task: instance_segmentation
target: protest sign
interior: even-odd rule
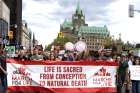
[[[44,92],[51,91],[54,93],[71,93],[71,90],[73,91],[72,93],[78,93],[85,92],[83,93],[92,92],[116,92],[116,83],[115,85],[116,79],[116,73],[117,63],[113,62],[66,62],[62,62],[42,61],[37,62],[31,61],[17,61],[12,59],[8,59],[10,60],[7,60],[7,64],[8,76],[7,75],[8,83],[8,88],[11,90],[15,90],[17,89],[21,91],[27,90],[25,91],[30,91],[34,90]]]
[[[132,65],[131,67],[130,65],[130,76],[131,80],[140,80],[140,66],[136,65]]]

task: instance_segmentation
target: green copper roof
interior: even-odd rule
[[[102,27],[90,26],[91,27],[87,26],[81,26],[79,29],[78,35],[79,34],[80,35],[82,33],[97,33],[107,35],[109,35],[109,31],[108,31],[106,26]]]
[[[76,10],[77,14],[81,15],[82,13],[82,9],[81,11],[79,0],[78,1]]]
[[[72,26],[72,21],[67,19],[65,19],[62,25],[63,28],[71,28]]]

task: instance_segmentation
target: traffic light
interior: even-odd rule
[[[8,35],[9,39],[13,39],[13,31],[8,31]]]
[[[63,32],[59,32],[58,35],[58,37],[63,37]]]
[[[129,5],[129,12],[128,10],[129,14],[129,17],[134,17],[134,5]]]

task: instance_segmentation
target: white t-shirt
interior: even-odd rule
[[[130,72],[130,68],[129,68],[131,65],[132,65],[132,61],[130,59],[128,62],[129,67],[128,67],[128,74]]]

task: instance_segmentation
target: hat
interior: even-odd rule
[[[122,57],[118,56],[117,59],[120,59]]]

